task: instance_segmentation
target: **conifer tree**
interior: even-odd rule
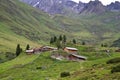
[[[73,40],[73,44],[76,44],[76,40],[74,38]]]
[[[66,43],[66,39],[67,39],[65,35],[63,35],[63,43],[65,44]]]
[[[55,36],[54,35],[53,41],[56,42],[57,41],[57,37]]]
[[[20,48],[20,44],[17,44],[16,51],[16,56],[19,56],[22,50],[22,48]]]
[[[53,37],[51,37],[50,42],[50,44],[54,43]]]
[[[82,45],[85,45],[85,42],[83,40]]]
[[[56,45],[59,50],[61,47],[62,47],[60,41],[61,40],[57,40]]]
[[[62,35],[60,35],[59,38],[60,41],[62,41]]]
[[[29,44],[27,44],[26,49],[27,50],[29,50],[30,47]]]

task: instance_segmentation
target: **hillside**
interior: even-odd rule
[[[39,47],[43,45],[48,44],[51,37],[52,36],[57,35],[55,36],[62,34],[66,34],[67,36],[67,32],[64,31],[60,29],[60,27],[57,23],[52,20],[52,16],[49,16],[48,14],[38,10],[17,0],[0,0],[0,63],[10,60],[14,58],[15,58],[15,52],[17,44],[21,44],[20,45],[24,53],[27,44],[29,44],[31,49],[32,48]]]
[[[88,57],[88,60],[84,61],[77,62],[71,61],[61,61],[55,60],[50,58],[51,52],[45,52],[39,55],[38,54],[34,55],[28,55],[22,54],[18,57],[15,59],[11,61],[0,64],[0,68],[3,70],[0,70],[0,79],[5,80],[13,79],[16,80],[20,79],[25,80],[44,80],[46,79],[59,80],[78,80],[97,80],[95,79],[99,80],[103,79],[108,80],[112,80],[114,79],[119,80],[120,76],[119,77],[120,72],[112,73],[111,72],[112,67],[114,67],[118,65],[117,63],[111,64],[106,64],[107,61],[116,57],[120,56],[120,54],[118,53],[112,52],[110,53],[111,57],[107,56],[105,53],[99,54],[97,54],[102,52],[95,53],[97,52],[81,52],[80,50],[80,54],[85,55]],[[60,77],[60,74],[63,72],[69,72],[70,74],[70,76],[66,77]],[[22,60],[25,59],[25,61]]]
[[[69,9],[70,14],[66,16],[58,15],[59,14],[53,15],[51,16],[46,13],[43,12],[28,5],[20,2],[16,0],[15,1],[11,1],[3,0],[0,3],[0,11],[1,9],[0,18],[0,35],[1,33],[0,37],[0,47],[2,52],[6,52],[12,50],[12,52],[15,51],[15,48],[17,44],[21,44],[22,47],[25,48],[26,44],[30,44],[33,47],[38,46],[38,43],[44,44],[48,43],[51,36],[57,35],[64,34],[68,36],[69,41],[72,40],[70,37],[76,38],[77,40],[77,42],[85,41],[89,44],[94,44],[98,43],[99,44],[103,43],[107,43],[110,45],[111,45],[113,41],[118,39],[120,36],[119,37],[120,31],[119,33],[120,27],[119,28],[120,22],[120,13],[118,12],[107,12],[97,15],[99,14],[86,14],[88,15],[82,14],[78,14],[72,13]]]
[[[97,14],[88,14],[86,15],[82,14],[78,15],[74,15],[72,14],[67,17],[63,16],[58,16],[54,17],[54,20],[59,23],[59,24],[63,26],[62,28],[67,31],[73,34],[78,40],[79,41],[85,41],[89,43],[89,42],[94,44],[98,43],[98,44],[102,43],[106,43],[107,42],[110,46],[112,43],[112,42],[120,37],[119,34],[120,34],[119,30],[120,30],[119,24],[120,26],[120,19],[119,17],[120,13],[118,12],[106,12],[99,15]]]
[[[54,19],[56,23],[60,26],[60,28],[66,32],[71,33],[73,34],[69,34],[75,37],[78,41],[78,42],[85,41],[89,44],[98,44],[105,43],[109,44],[109,46],[113,44],[111,43],[115,40],[119,39],[120,36],[118,35],[120,34],[119,29],[120,31],[119,25],[120,21],[119,2],[117,2],[113,3],[118,5],[117,6],[112,4],[108,5],[109,6],[104,6],[99,0],[91,1],[90,2],[85,4],[85,3],[80,2],[78,3],[73,2],[75,1],[65,0],[51,0],[50,2],[46,0],[39,0],[41,1],[33,0],[20,0],[36,8],[44,11],[48,13],[49,14],[54,14],[52,19]],[[113,7],[115,7],[115,10],[113,10]]]
[[[88,5],[81,3],[76,7],[74,7],[74,6],[78,4],[73,2],[74,1],[66,0],[61,0],[62,1],[66,1],[67,3],[63,5],[54,5],[55,9],[55,15],[49,15],[49,13],[46,13],[40,10],[30,6],[17,0],[0,0],[0,80],[119,80],[120,78],[120,67],[120,58],[116,59],[110,64],[106,63],[110,60],[120,56],[120,52],[114,52],[118,49],[120,40],[120,12],[105,11],[104,6],[100,3],[101,2],[97,3],[92,2]],[[87,60],[83,61],[76,61],[64,60],[64,59],[61,61],[53,59],[50,57],[54,52],[50,51],[44,52],[42,52],[42,48],[40,53],[28,55],[24,52],[25,50],[26,45],[29,44],[31,48],[34,48],[39,47],[43,45],[49,45],[50,38],[54,36],[60,37],[58,36],[60,35],[65,35],[67,36],[67,40],[66,44],[62,43],[58,40],[55,44],[62,44],[62,48],[64,46],[73,47],[78,49],[77,53],[79,55],[87,57]],[[42,3],[47,3],[47,7],[45,4],[43,7],[41,3],[38,7],[48,9],[50,5],[51,7],[52,1],[61,3],[60,0],[51,0],[51,2],[49,5],[48,0],[40,0],[44,2]],[[16,57],[15,54],[15,50],[18,43],[22,47],[23,51],[20,55]],[[57,15],[57,11],[59,13],[58,9],[61,9],[61,6],[63,6],[66,5],[62,10],[66,11],[64,15],[58,14]],[[65,52],[61,50],[56,51],[56,53],[65,55],[69,54]],[[104,43],[109,45],[110,46],[112,45],[113,47],[102,47],[98,46]],[[61,77],[61,73],[65,73],[63,72],[68,72],[69,76],[65,77]],[[78,14],[80,9],[85,9],[82,14]],[[74,38],[77,42],[77,44],[73,44],[72,41]],[[112,70],[117,68],[116,67],[118,66],[117,71],[113,73]],[[76,10],[77,9],[75,13],[74,10],[70,11],[73,6]],[[86,6],[90,6],[92,8],[82,8]],[[84,45],[80,45],[83,40],[85,43]],[[20,0],[23,1],[31,1],[29,0]],[[38,0],[34,0],[36,4]],[[111,10],[111,6],[108,6],[110,10]],[[53,44],[51,44],[51,46],[56,46]],[[109,49],[109,52],[105,51]],[[98,13],[99,10],[103,10],[99,12]],[[68,6],[69,8],[65,7]],[[51,9],[54,10],[54,8]],[[96,4],[95,6],[93,5]],[[90,11],[93,10],[92,12]]]
[[[43,12],[33,8],[20,2],[16,0],[12,1],[13,0],[1,0],[0,3],[0,35],[0,51],[8,50],[6,51],[13,50],[13,52],[17,44],[21,44],[23,48],[24,46],[25,48],[26,44],[29,44],[34,47],[38,45],[36,42],[43,43],[41,44],[46,44],[45,40],[49,40],[50,36],[55,34],[54,33],[56,32],[56,36],[57,34],[61,34],[63,33],[62,30],[60,30],[58,25],[54,22],[48,14],[44,13]]]

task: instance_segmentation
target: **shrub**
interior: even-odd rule
[[[42,69],[42,67],[36,67],[36,69]]]
[[[39,66],[41,67],[36,67],[37,71],[39,69],[45,70],[46,68],[46,66]]]
[[[120,64],[118,65],[117,66],[112,68],[111,73],[118,72],[120,72]]]
[[[14,59],[16,57],[14,53],[8,52],[7,51],[5,55],[8,60]]]
[[[70,76],[70,73],[68,72],[62,72],[61,75],[61,77],[65,77]]]
[[[4,62],[2,58],[0,58],[0,63]]]
[[[118,63],[120,62],[120,57],[112,59],[108,61],[107,60],[107,64]]]

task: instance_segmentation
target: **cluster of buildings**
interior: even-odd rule
[[[78,49],[69,47],[66,47],[62,50],[67,53],[65,54],[67,55],[63,55],[60,53],[56,53],[51,55],[51,58],[59,60],[61,60],[65,59],[71,61],[80,61],[88,59],[84,56],[78,55]],[[42,52],[49,51],[58,51],[58,49],[53,47],[47,46],[43,46],[39,48],[35,48],[30,50],[26,50],[26,54],[30,54],[28,55]]]
[[[63,59],[71,61],[82,61],[87,59],[87,57],[79,55],[78,53],[78,49],[69,47],[65,47],[64,50],[66,53],[66,55],[63,55],[59,53],[57,54],[55,53],[54,55],[53,53],[51,57],[58,60],[63,60]]]
[[[57,50],[58,49],[53,47],[47,46],[41,46],[43,47],[35,48],[28,50],[25,51],[27,55],[28,54],[33,54],[42,52],[49,51]]]

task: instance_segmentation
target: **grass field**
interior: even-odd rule
[[[24,53],[20,53],[22,54],[18,57],[10,61],[5,62],[0,64],[1,65],[0,68],[0,73],[4,73],[2,72],[6,71],[10,69],[14,69],[16,67],[23,66],[31,62],[31,63],[40,55],[27,55]]]
[[[43,80],[47,79],[54,80],[88,80],[98,80],[102,79],[109,80],[117,79],[118,80],[120,77],[119,75],[120,73],[113,73],[113,74],[110,72],[112,67],[116,66],[118,64],[106,64],[106,62],[110,59],[120,56],[120,53],[111,53],[111,57],[107,56],[103,54],[100,54],[100,57],[94,56],[97,54],[92,54],[88,52],[84,52],[83,56],[89,55],[86,57],[90,58],[86,61],[81,62],[65,61],[61,61],[55,60],[50,58],[51,52],[46,52],[39,55],[38,54],[34,55],[28,55],[24,54],[24,53],[15,59],[11,61],[0,64],[0,69],[1,67],[0,74],[0,78],[3,80],[7,80],[11,79],[18,80]],[[71,76],[66,77],[62,78],[60,77],[60,73],[63,72],[70,72]]]
[[[19,43],[23,50],[24,51],[27,44],[29,44],[31,48],[38,47],[42,46],[40,45],[48,44],[51,37],[54,36],[64,35],[64,33],[67,37],[67,41],[69,42],[73,40],[74,37],[77,41],[78,45],[74,45],[72,44],[68,46],[73,47],[75,47],[79,49],[79,54],[87,57],[89,58],[85,61],[81,62],[65,61],[60,61],[54,60],[50,58],[51,52],[46,52],[41,54],[31,55],[26,55],[24,52],[19,56],[12,60],[2,63],[0,63],[0,80],[54,80],[119,80],[120,78],[120,73],[111,73],[111,68],[119,64],[106,64],[106,61],[113,58],[120,56],[120,53],[115,53],[114,51],[118,48],[112,48],[106,47],[102,48],[100,47],[101,43],[107,43],[109,47],[115,39],[116,41],[120,36],[120,26],[119,28],[120,23],[120,19],[119,17],[120,13],[107,12],[100,15],[92,15],[83,16],[85,15],[67,16],[63,16],[59,15],[49,16],[48,14],[33,8],[32,7],[20,2],[17,0],[1,0],[0,3],[0,61],[2,60],[1,59],[5,58],[5,54],[3,53],[10,52],[15,54],[15,50],[17,45]],[[67,77],[63,78],[60,77],[61,72],[70,72],[71,75]],[[110,54],[110,58],[106,53],[107,52],[102,52],[102,50],[110,49],[111,50]],[[83,41],[87,42],[85,46],[81,45],[79,47],[79,44]],[[118,42],[116,43],[119,43],[119,39]],[[95,44],[97,43],[98,45]]]

